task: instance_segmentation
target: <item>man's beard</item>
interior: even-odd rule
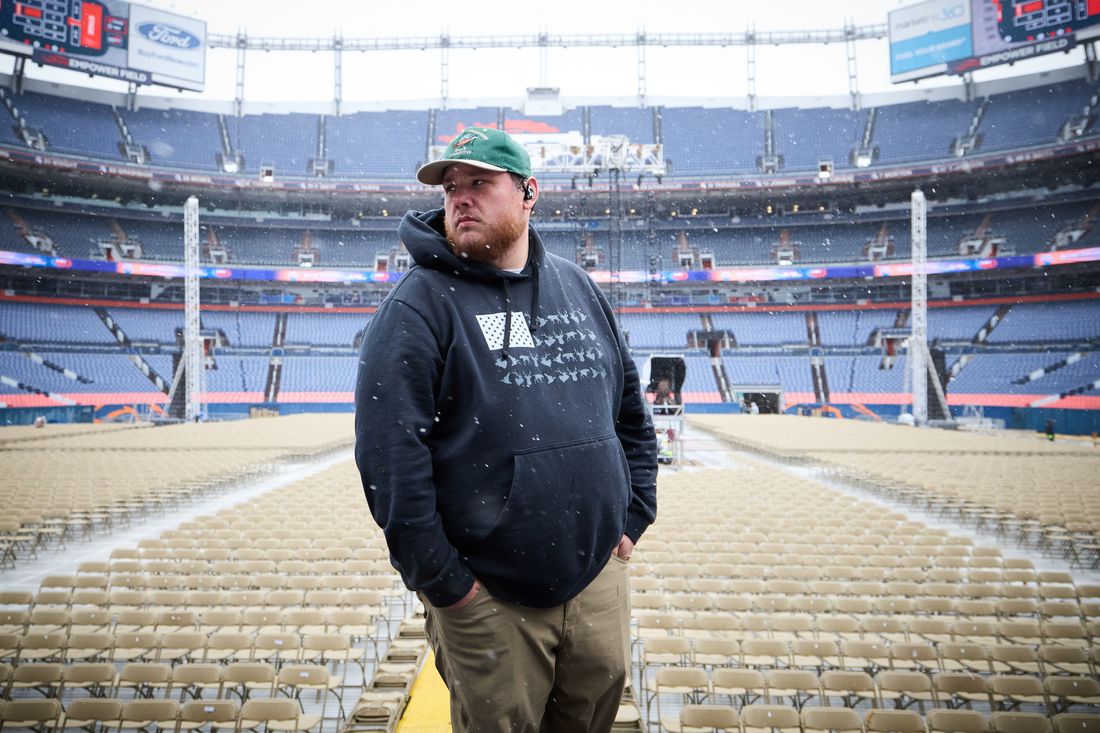
[[[457,256],[463,259],[485,263],[494,264],[502,259],[526,231],[527,225],[522,215],[517,213],[513,216],[508,216],[492,224],[482,223],[489,231],[479,240],[458,242],[456,233],[452,227],[450,219],[445,219],[445,233]]]

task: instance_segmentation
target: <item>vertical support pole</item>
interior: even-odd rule
[[[198,199],[192,195],[186,201],[184,209],[185,285],[185,313],[184,346],[186,401],[185,418],[189,423],[201,420],[205,370],[202,341],[200,333],[199,248],[199,226]]]
[[[239,31],[237,37],[236,80],[236,89],[234,107],[234,114],[238,117],[242,116],[243,112],[244,87],[245,73],[245,54],[247,43],[247,37],[244,31]]]
[[[539,55],[539,87],[544,88],[549,87],[548,78],[548,47],[549,37],[547,32],[543,29],[538,33]]]
[[[927,302],[927,284],[926,263],[927,259],[926,200],[922,190],[913,191],[911,198],[911,256],[912,260],[911,293],[911,333],[908,346],[909,372],[911,376],[912,402],[912,412],[916,425],[923,426],[928,422],[928,393]]]
[[[748,108],[750,112],[755,112],[757,108],[756,83],[756,43],[754,27],[750,27],[746,32],[747,76],[747,90]]]
[[[1097,60],[1096,41],[1094,40],[1087,43],[1085,47],[1086,68],[1087,80],[1091,83],[1095,83],[1100,75],[1100,65]]]
[[[639,107],[644,107],[646,103],[647,86],[646,75],[646,35],[644,29],[640,29],[637,34],[637,65],[638,87],[638,101]]]
[[[845,20],[845,40],[847,56],[847,64],[850,106],[853,111],[860,109],[861,103],[858,85],[858,76],[855,41],[856,26],[851,18]]]
[[[441,109],[448,109],[449,87],[449,37],[446,33],[441,36],[441,43],[440,47],[441,53],[441,85],[440,89]]]
[[[974,101],[975,97],[975,86],[972,72],[969,71],[964,73],[962,77],[965,99],[965,101],[970,102]]]
[[[25,78],[25,73],[26,57],[16,55],[11,80],[11,91],[16,94],[21,94],[23,90],[23,85]]]
[[[609,192],[610,203],[609,260],[610,279],[609,286],[609,300],[613,311],[618,318],[621,302],[621,281],[622,255],[624,235],[623,228],[622,169],[617,166],[609,171],[611,178]]]
[[[342,36],[336,35],[333,40],[334,62],[334,115],[338,117],[341,115],[342,93]]]

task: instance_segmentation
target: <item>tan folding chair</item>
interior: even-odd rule
[[[1004,674],[1019,674],[1038,675],[1042,673],[1042,666],[1036,648],[1028,645],[1016,644],[997,644],[990,651],[992,672]]]
[[[158,639],[156,634],[152,632],[127,632],[115,634],[113,647],[111,651],[111,660],[117,662],[126,662],[149,661],[156,659],[158,648]]]
[[[321,718],[326,716],[328,694],[336,697],[340,712],[340,719],[344,718],[345,712],[341,693],[342,677],[338,675],[332,675],[326,667],[318,665],[302,664],[289,664],[283,666],[279,671],[277,679],[277,690],[300,702],[302,692],[313,692],[322,697]]]
[[[814,671],[786,669],[788,670],[769,670],[765,677],[768,703],[773,704],[787,704],[788,699],[791,705],[800,710],[812,699],[821,697],[820,679]]]
[[[0,611],[0,633],[21,635],[25,632],[31,614],[26,610],[9,610]]]
[[[884,704],[890,700],[897,708],[905,708],[915,703],[922,709],[925,703],[934,704],[936,700],[931,680],[925,673],[908,671],[883,671],[874,676],[880,699]]]
[[[947,672],[965,671],[977,674],[991,674],[991,662],[988,649],[981,645],[970,643],[941,643],[939,647],[942,669]]]
[[[766,679],[761,671],[750,669],[741,669],[722,668],[713,670],[711,693],[717,697],[726,696],[729,700],[731,705],[738,701],[742,706],[754,704],[763,700],[766,693]]]
[[[1100,732],[1100,715],[1063,713],[1054,716],[1053,721],[1054,730],[1058,733],[1095,733]]]
[[[869,733],[927,733],[927,728],[923,717],[916,712],[905,710],[893,710],[873,709],[866,712],[864,720],[866,729]]]
[[[274,688],[276,676],[274,667],[270,663],[262,662],[235,662],[228,665],[223,672],[222,696],[229,693],[235,694],[240,700],[247,700],[252,692],[265,692],[270,694]]]
[[[214,691],[215,696],[221,688],[222,682],[222,666],[217,663],[182,663],[173,668],[171,678],[171,687],[174,693],[178,691],[182,699],[189,697],[199,699],[208,691]]]
[[[742,640],[741,645],[741,660],[743,666],[764,669],[774,669],[787,668],[791,666],[790,648],[786,641],[770,639],[751,638]]]
[[[707,704],[688,704],[683,707],[680,713],[678,725],[675,729],[681,733],[711,733],[715,731],[722,733],[740,733],[740,720],[736,709],[731,706]]]
[[[117,725],[117,730],[134,729],[176,730],[179,713],[179,703],[175,700],[133,700],[125,702],[122,708],[120,720]]]
[[[46,697],[54,697],[58,696],[63,685],[63,674],[64,668],[61,663],[29,663],[16,666],[11,674],[7,689],[9,695],[18,691],[35,691]]]
[[[238,729],[253,729],[263,725],[270,731],[305,731],[321,725],[322,719],[320,715],[302,713],[297,702],[289,699],[251,699],[245,701],[241,708]]]
[[[993,712],[991,719],[991,728],[994,733],[1052,733],[1053,729],[1050,719],[1044,714],[1028,712],[1002,712]]]
[[[789,706],[752,704],[742,708],[740,712],[743,733],[801,733],[801,718],[797,709]]]
[[[850,670],[863,670],[872,675],[883,669],[889,669],[891,661],[888,647],[885,643],[877,641],[867,641],[847,640],[841,642],[841,649],[843,668]]]
[[[203,659],[207,637],[199,632],[171,632],[161,635],[157,641],[157,661],[174,664],[186,661],[195,661]]]
[[[715,668],[732,666],[740,659],[740,643],[734,639],[709,638],[704,637],[691,639],[691,648],[690,663],[696,665]]]
[[[171,665],[160,663],[138,662],[126,664],[118,674],[115,684],[116,697],[124,689],[132,690],[135,696],[150,698],[162,693],[166,694],[171,685]]]
[[[861,671],[851,671],[831,670],[823,673],[820,678],[823,696],[831,706],[833,700],[839,700],[841,705],[853,708],[862,703],[868,702],[877,705],[878,697],[873,678],[868,673]]]
[[[191,731],[207,727],[211,729],[233,729],[239,716],[239,704],[234,700],[193,700],[183,704],[180,709],[178,729],[182,731]]]
[[[17,638],[17,657],[20,664],[34,662],[62,661],[64,657],[64,652],[67,642],[67,636],[62,633],[49,633],[45,634],[28,634]],[[0,639],[0,649],[3,645]]]
[[[1008,710],[1018,709],[1021,705],[1040,704],[1048,707],[1049,702],[1042,682],[1039,678],[1028,675],[1011,675],[997,674],[990,679],[991,697],[994,703]]]
[[[1100,682],[1093,676],[1075,676],[1049,676],[1045,678],[1044,685],[1049,696],[1052,709],[1055,713],[1062,713],[1067,712],[1076,705],[1089,706],[1100,706]]]
[[[667,696],[675,697],[675,707],[678,708],[685,704],[701,702],[710,692],[710,682],[705,669],[698,667],[664,667],[656,670],[651,687],[648,691],[646,702],[647,718],[650,709],[656,705],[656,719],[661,721],[661,700]]]
[[[249,634],[241,632],[217,632],[208,636],[204,656],[206,662],[222,662],[245,661],[250,660],[252,655],[252,638]]]
[[[858,712],[852,709],[842,708],[806,707],[801,710],[802,725],[804,733],[864,733],[863,720]]]
[[[108,660],[115,643],[114,635],[106,632],[71,633],[64,654],[64,658],[67,663],[86,661]]]
[[[930,733],[990,733],[990,720],[980,712],[972,710],[956,710],[934,709],[928,712],[926,719]]]
[[[91,695],[101,696],[113,689],[116,679],[116,667],[110,662],[80,662],[67,664],[63,670],[64,687],[66,691],[81,689],[88,691]]]
[[[38,700],[17,700],[7,701],[0,710],[0,730],[7,729],[28,729],[40,726],[45,730],[57,727],[62,715],[62,706],[56,697]]]
[[[258,633],[253,642],[253,659],[259,661],[269,661],[276,665],[286,662],[291,662],[299,660],[300,646],[300,639],[297,634],[289,633]]]
[[[102,730],[109,730],[118,726],[121,720],[123,703],[120,699],[100,698],[84,698],[74,700],[68,703],[62,720],[59,725],[59,729],[68,729],[72,728],[93,730],[97,727]]]
[[[1088,675],[1095,673],[1089,658],[1089,651],[1085,646],[1046,645],[1039,646],[1038,654],[1044,673],[1049,674]]]
[[[966,672],[945,672],[933,675],[933,688],[940,704],[951,708],[970,707],[974,702],[983,705],[991,705],[990,689],[985,677]]]

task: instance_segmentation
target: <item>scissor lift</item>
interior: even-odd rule
[[[649,357],[643,367],[641,375],[647,397],[646,403],[653,419],[658,441],[658,459],[660,463],[674,465],[682,463],[684,456],[684,419],[682,390],[686,375],[686,361],[681,354],[656,354]]]

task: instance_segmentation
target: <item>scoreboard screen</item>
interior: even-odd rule
[[[1045,54],[1067,51],[1080,41],[1100,35],[1100,0],[930,0],[889,13],[891,80],[897,83],[946,73],[959,74],[1004,63],[1010,63]]]
[[[1100,0],[993,0],[992,4],[996,8],[997,24],[1001,39],[1006,43],[1032,42],[1076,32],[1080,40],[1082,31],[1100,23]]]
[[[0,0],[0,52],[30,57],[34,62],[141,84],[157,84],[199,91],[204,87],[206,22],[118,0]]]

